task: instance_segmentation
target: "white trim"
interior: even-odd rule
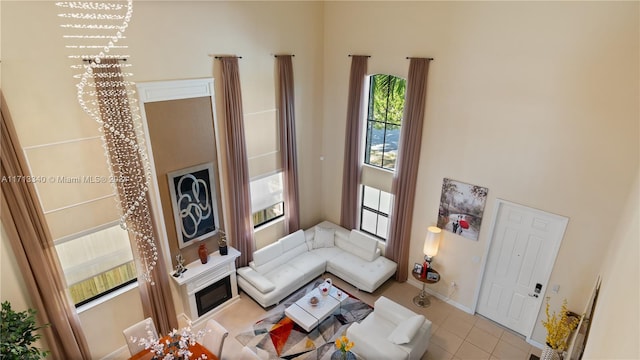
[[[444,302],[460,310],[470,314],[474,314],[475,312],[474,310],[463,305],[437,292],[436,292],[425,286],[425,292],[426,292]],[[412,278],[408,278],[407,282],[412,285],[416,287],[417,289],[422,290],[423,283],[419,282]]]
[[[137,83],[137,88],[142,110],[145,103],[201,97],[211,97],[213,102],[213,78],[206,78],[204,79],[176,80],[166,81],[158,81],[141,83]],[[146,123],[146,114],[143,118]]]
[[[43,211],[44,215],[48,214],[68,209],[83,205],[90,203],[95,202],[106,199],[110,197],[115,197],[116,195],[115,193],[111,193],[111,194],[88,200],[77,203],[72,204],[57,208],[49,210]]]
[[[112,292],[101,296],[98,298],[86,304],[80,306],[76,308],[76,312],[79,314],[91,309],[112,299],[120,295],[138,288],[138,282],[136,281]]]
[[[209,97],[211,102],[212,118],[216,147],[218,179],[220,183],[220,193],[222,204],[222,215],[225,225],[222,229],[228,229],[228,217],[225,210],[227,202],[226,195],[226,183],[222,174],[222,158],[219,132],[216,115],[214,88],[214,78],[201,78],[197,79],[164,81],[136,83],[140,104],[139,108],[144,132],[146,148],[150,166],[151,187],[149,191],[154,220],[157,226],[158,239],[163,252],[167,269],[171,270],[172,259],[168,242],[166,225],[164,219],[156,171],[151,139],[149,133],[148,121],[145,110],[145,103],[172,100],[185,99],[199,97]]]
[[[114,221],[107,223],[87,229],[71,234],[64,236],[54,240],[54,245],[58,245],[78,238],[95,232],[109,228],[114,226],[119,225],[119,221]]]
[[[242,114],[245,116],[250,115],[248,116],[255,115],[272,112],[276,112],[279,110],[275,108],[274,109],[260,110],[262,111],[248,112]]]
[[[42,148],[46,147],[62,145],[72,143],[97,139],[100,140],[102,136],[98,135],[99,136],[86,137],[60,141],[54,142],[35,145],[32,145],[23,147],[24,151],[28,150]]]

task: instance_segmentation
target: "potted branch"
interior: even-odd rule
[[[581,316],[571,312],[567,308],[567,300],[564,299],[559,315],[556,312],[550,313],[549,308],[549,296],[546,299],[546,322],[544,319],[542,323],[547,331],[546,342],[546,346],[542,352],[541,360],[562,360],[564,357],[564,352],[567,348],[567,344],[570,334],[577,326]]]
[[[36,326],[36,321],[35,316],[37,312],[33,309],[29,309],[25,311],[19,312],[14,311],[8,301],[2,302],[0,332],[0,358],[10,360],[36,360],[45,358],[49,352],[30,345],[38,340],[42,335],[36,332],[45,326]]]
[[[223,230],[219,230],[220,234],[220,237],[218,241],[220,255],[227,255],[228,253],[227,239],[226,236],[225,232]]]

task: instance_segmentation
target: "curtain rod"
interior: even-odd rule
[[[242,59],[242,56],[214,56],[215,59],[219,59],[227,57],[234,57],[240,59]]]
[[[434,58],[429,58],[413,57],[406,57],[406,59],[421,59],[434,60]]]
[[[93,59],[82,59],[83,62],[92,62],[96,60]],[[117,61],[127,61],[127,58],[116,58]],[[105,58],[108,59],[110,58]]]
[[[276,58],[280,56],[288,56],[288,54],[279,54],[281,55],[275,54],[274,57],[276,57]],[[296,57],[294,56],[296,55],[292,54],[289,56]]]
[[[359,56],[364,56],[368,58],[372,57],[369,55],[355,55],[349,54],[348,57]]]

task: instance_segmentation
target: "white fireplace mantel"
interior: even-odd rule
[[[214,283],[229,276],[231,281],[231,298],[206,314],[219,309],[233,301],[239,299],[237,286],[235,260],[240,256],[240,252],[234,248],[229,246],[227,255],[220,255],[218,251],[209,254],[207,263],[203,265],[199,259],[186,265],[187,270],[179,277],[171,276],[175,282],[179,285],[183,301],[185,314],[190,320],[194,322],[205,314],[198,315],[196,300],[196,293]]]

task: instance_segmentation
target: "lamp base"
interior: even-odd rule
[[[416,296],[413,299],[413,303],[418,306],[421,307],[425,308],[430,306],[430,302],[424,289],[425,284],[423,282],[423,288],[421,292]]]

